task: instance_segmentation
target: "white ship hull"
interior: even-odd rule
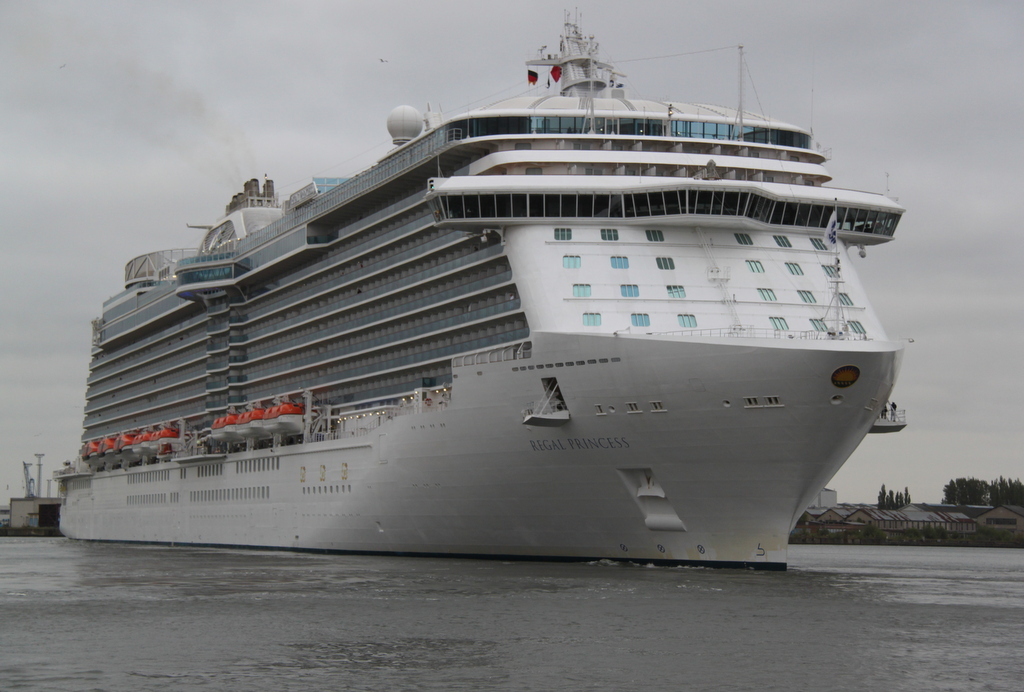
[[[172,460],[129,469],[97,472],[86,484],[70,484],[60,524],[66,536],[78,539],[278,548],[342,552],[555,559],[610,559],[784,568],[789,532],[807,503],[836,472],[872,426],[895,381],[903,345],[887,341],[602,336],[533,333],[533,358],[457,368],[450,406],[433,412],[396,417],[365,433],[347,438],[229,454],[220,474],[201,477],[197,466]],[[524,426],[522,408],[542,393],[541,377],[556,377],[572,418],[557,427]],[[846,364],[858,366],[861,378],[849,388],[836,388],[830,375]],[[164,470],[147,480],[128,482],[133,474]],[[529,366],[550,364],[563,367],[525,370]]]

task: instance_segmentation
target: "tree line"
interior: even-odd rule
[[[886,492],[886,486],[883,484],[879,493],[877,508],[884,510],[896,510],[911,503],[911,499],[909,489],[905,487],[904,492],[895,492],[891,489]]]
[[[944,495],[941,504],[958,505],[973,505],[990,506],[1015,505],[1024,506],[1024,483],[1019,479],[1008,479],[1000,476],[998,480],[986,481],[972,477],[951,479],[944,487]],[[895,510],[912,503],[909,490],[905,487],[903,492],[895,492],[882,484],[878,497],[877,508],[885,510]]]
[[[1019,479],[1006,479],[1000,475],[999,479],[987,482],[973,477],[952,479],[944,488],[943,504],[989,505],[993,506],[1008,505],[1024,505],[1024,483]]]

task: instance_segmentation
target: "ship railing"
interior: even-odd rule
[[[849,332],[838,332],[810,330],[804,331],[781,330],[738,325],[728,328],[681,330],[661,332],[643,332],[643,334],[658,336],[713,337],[788,339],[813,340],[833,340],[862,341],[869,340],[866,334],[860,334]],[[628,329],[624,329],[624,333],[634,333]]]
[[[424,135],[418,142],[412,143],[387,156],[375,165],[334,188],[319,195],[313,200],[280,219],[240,239],[234,249],[241,254],[249,251],[320,216],[416,165],[441,153],[445,148],[453,146],[464,137],[460,128],[448,129],[442,127]]]
[[[530,402],[521,412],[524,418],[532,416],[548,416],[556,414],[560,412],[568,411],[567,406],[561,401],[554,401],[550,398],[546,398],[545,400]]]
[[[906,409],[901,409],[893,410],[883,407],[883,408],[879,416],[879,420],[897,424],[906,424]]]
[[[85,464],[83,462],[77,461],[56,470],[52,472],[53,479],[58,480],[70,476],[80,475],[84,473],[91,473],[91,469]],[[80,468],[81,465],[85,468]]]
[[[532,343],[528,341],[493,349],[460,355],[452,357],[452,367],[459,367],[490,363],[502,362],[514,360],[527,359],[532,357]]]

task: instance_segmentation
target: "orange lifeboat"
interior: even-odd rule
[[[181,447],[182,443],[179,429],[176,427],[165,427],[156,432],[156,439],[159,444],[170,444],[177,449]]]
[[[263,427],[263,421],[266,411],[264,408],[255,408],[239,415],[237,426],[237,432],[243,437],[251,439],[258,439],[270,437],[272,433],[265,431]]]
[[[117,437],[110,437],[100,441],[99,453],[103,455],[109,455],[114,453],[117,445]]]
[[[144,456],[152,456],[156,454],[158,447],[157,437],[158,433],[156,430],[142,433],[136,438],[136,442],[141,448],[141,454]]]
[[[83,448],[83,454],[89,464],[94,468],[98,468],[104,464],[100,449],[101,447],[101,441],[97,440],[93,441],[87,442]]]
[[[213,422],[211,436],[214,440],[222,442],[236,442],[244,439],[237,433],[237,426],[239,415],[235,413],[229,413],[224,416],[219,417]]]
[[[115,453],[119,454],[125,461],[138,461],[141,455],[135,452],[135,442],[138,434],[133,433],[125,433],[118,436],[116,444]]]
[[[283,402],[268,410],[263,422],[263,427],[266,431],[277,434],[295,435],[303,432],[303,423],[304,405],[290,402]]]

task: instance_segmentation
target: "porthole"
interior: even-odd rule
[[[723,403],[723,407],[727,408],[731,407],[731,402],[728,400],[723,400],[722,405]]]
[[[831,398],[831,403],[834,405],[840,405],[843,401],[844,397],[841,395],[836,395]]]

